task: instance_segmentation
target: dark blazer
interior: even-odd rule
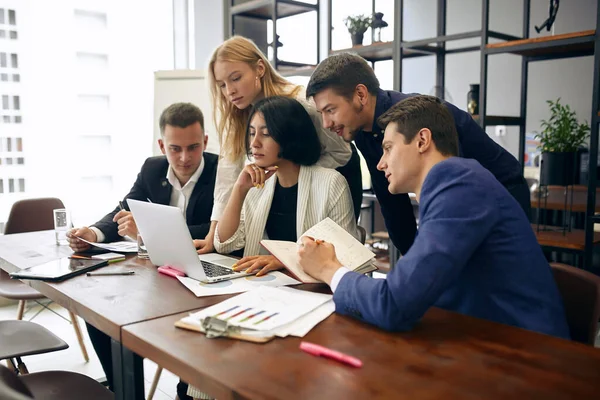
[[[204,169],[195,186],[188,204],[186,215],[186,219],[192,238],[197,239],[204,239],[209,230],[210,226],[213,203],[213,197],[217,168],[218,156],[211,153],[204,152]],[[172,188],[166,177],[169,164],[165,156],[149,157],[144,163],[132,188],[123,201],[124,207],[129,210],[126,200],[130,198],[146,202],[149,198],[153,203],[169,205]],[[93,225],[102,231],[105,236],[105,242],[117,241],[123,239],[118,234],[118,224],[112,221],[114,215],[120,211],[119,205],[114,210]]]
[[[387,110],[400,101],[416,95],[379,89],[377,96],[375,114],[371,132],[360,131],[355,140],[356,146],[364,157],[370,173],[373,189],[378,199],[390,238],[401,253],[405,254],[413,243],[416,231],[416,223],[411,203],[407,194],[391,194],[388,190],[388,182],[383,171],[377,171],[377,166],[382,156],[383,129],[378,126],[377,119]],[[449,103],[445,102],[454,119],[458,134],[460,157],[476,159],[482,166],[490,171],[500,183],[507,187],[521,183],[526,187],[526,183],[522,175],[520,163],[509,153],[489,137],[470,115]],[[528,187],[524,201],[529,203]],[[524,204],[523,208],[529,208],[528,204]]]
[[[386,279],[374,279],[352,272],[346,273],[339,282],[333,298],[338,313],[346,314],[391,331],[410,330],[431,306],[563,338],[570,338],[561,297],[548,264],[525,214],[518,203],[488,170],[474,160],[452,157],[435,165],[429,172],[422,187],[420,199],[420,225],[414,244],[387,275]]]

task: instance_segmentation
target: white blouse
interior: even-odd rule
[[[298,238],[311,227],[328,217],[358,239],[357,230],[352,201],[348,185],[345,178],[337,171],[317,166],[301,166],[298,181],[298,192],[296,216],[296,233]],[[277,181],[276,175],[266,181],[263,189],[251,188],[247,195],[242,207],[239,226],[236,231],[229,239],[223,241],[219,238],[218,225],[215,235],[214,245],[217,252],[225,254],[244,248],[244,256],[267,254],[260,245],[260,241],[267,238],[265,229]]]

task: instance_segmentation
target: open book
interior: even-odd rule
[[[333,244],[335,248],[337,258],[344,266],[358,273],[365,273],[373,271],[377,269],[373,264],[375,254],[369,250],[349,233],[328,217],[306,231],[302,236],[310,236],[316,239],[320,239]],[[285,241],[267,240],[262,240],[260,244],[283,264],[291,273],[294,278],[304,283],[316,283],[321,282],[305,273],[299,264],[297,254],[300,238],[297,243]]]

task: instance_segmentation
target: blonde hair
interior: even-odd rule
[[[227,99],[218,86],[214,73],[214,68],[217,61],[244,62],[255,69],[261,59],[265,69],[264,75],[261,79],[263,97],[278,95],[295,98],[301,90],[301,87],[290,82],[280,75],[271,65],[266,57],[260,50],[253,41],[241,36],[233,36],[216,48],[211,57],[209,64],[209,79],[213,104],[213,119],[217,130],[221,151],[221,155],[233,161],[245,155],[245,135],[247,120],[252,108],[239,109]]]

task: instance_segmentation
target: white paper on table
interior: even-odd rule
[[[74,252],[67,246],[60,246],[55,243],[53,230],[49,235],[51,242],[33,243],[28,243],[24,244],[19,242],[20,238],[19,235],[5,235],[0,246],[0,252],[1,256],[4,260],[18,268],[23,269],[33,267],[71,255]],[[14,236],[14,242],[11,236]]]
[[[228,325],[256,331],[267,331],[272,332],[294,321],[332,299],[332,295],[309,292],[285,287],[273,287],[261,286],[255,289],[233,297],[215,305],[204,309],[185,318],[184,321],[195,321],[196,325],[206,317],[215,317],[227,321]]]
[[[315,309],[284,326],[274,330],[274,334],[279,337],[285,337],[289,335],[299,337],[303,337],[318,324],[331,315],[335,310],[335,306],[333,298]]]
[[[122,241],[107,243],[101,243],[91,242],[86,240],[79,237],[78,239],[95,247],[105,249],[113,252],[124,253],[135,253],[138,251],[137,246],[137,242],[133,241],[126,240]]]
[[[261,286],[277,287],[282,286],[298,285],[300,282],[278,271],[273,271],[261,277],[250,275],[245,277],[228,280],[215,283],[203,283],[197,280],[187,277],[177,277],[178,280],[198,297],[212,296],[217,295],[240,293],[255,289]]]

